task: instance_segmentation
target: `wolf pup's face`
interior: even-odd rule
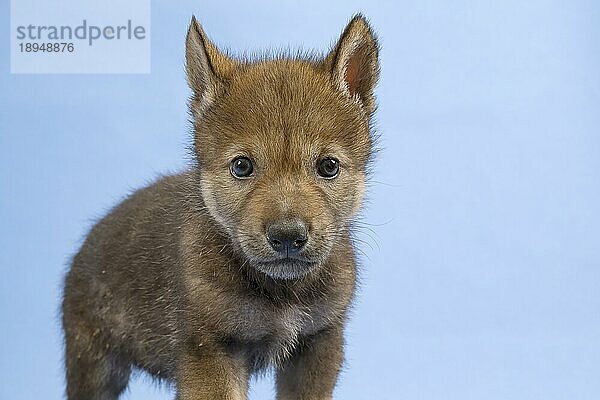
[[[201,189],[205,204],[213,218],[221,225],[252,267],[276,279],[293,279],[302,277],[325,262],[330,252],[345,235],[349,222],[359,209],[364,192],[366,168],[373,151],[369,126],[375,106],[372,92],[378,76],[377,42],[364,17],[357,16],[349,24],[331,53],[322,59],[279,58],[255,62],[237,61],[220,52],[208,39],[194,18],[188,32],[186,51],[188,81],[194,93],[191,103],[195,132],[195,149],[200,168]]]

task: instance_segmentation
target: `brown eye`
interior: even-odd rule
[[[252,161],[247,157],[241,156],[234,159],[231,163],[230,170],[233,176],[240,179],[246,178],[250,176],[253,172],[253,166]]]
[[[328,179],[333,179],[338,175],[339,171],[339,161],[334,158],[325,158],[320,160],[317,166],[317,173],[322,177]]]

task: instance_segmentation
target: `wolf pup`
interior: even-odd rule
[[[232,59],[212,44],[196,20],[192,19],[186,42],[186,73],[193,93],[190,103],[194,132],[194,164],[187,172],[167,177],[133,193],[93,227],[71,265],[65,281],[62,313],[65,338],[67,391],[68,400],[115,400],[126,389],[132,368],[144,369],[151,375],[174,383],[177,400],[246,399],[250,375],[272,367],[276,373],[277,399],[330,400],[343,359],[343,330],[355,288],[356,270],[351,231],[353,218],[359,210],[373,145],[370,123],[375,107],[373,89],[378,77],[378,45],[366,20],[360,14],[351,20],[333,50],[323,58],[279,57],[254,61]]]

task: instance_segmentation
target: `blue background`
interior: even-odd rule
[[[63,393],[62,344],[58,314],[61,280],[69,259],[92,222],[131,189],[141,186],[159,173],[184,168],[190,131],[186,109],[187,90],[183,69],[184,37],[191,14],[196,13],[213,41],[238,52],[285,47],[327,50],[354,12],[363,10],[379,33],[382,47],[378,123],[384,151],[380,154],[364,220],[374,225],[360,236],[365,240],[361,289],[348,332],[347,363],[335,395],[340,399],[598,399],[600,391],[600,3],[592,1],[512,1],[492,2],[436,1],[358,2],[354,1],[276,2],[152,2],[152,73],[148,75],[9,75],[8,2],[1,4],[0,77],[0,361],[0,399],[59,399]],[[126,399],[167,399],[173,396],[141,376],[132,385]],[[269,378],[255,381],[251,399],[272,398]]]

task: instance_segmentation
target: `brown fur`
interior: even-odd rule
[[[369,128],[375,105],[372,91],[378,76],[377,42],[363,16],[352,19],[335,48],[324,59],[278,58],[253,62],[233,60],[211,44],[195,19],[191,22],[186,48],[188,81],[194,93],[190,107],[194,122],[196,164],[188,172],[163,178],[131,195],[94,226],[73,261],[65,282],[63,312],[66,348],[67,396],[69,400],[117,399],[126,386],[133,366],[176,384],[178,399],[245,399],[249,375],[272,366],[277,372],[277,399],[330,399],[343,359],[343,331],[356,280],[355,258],[351,237],[351,223],[361,203],[373,143]],[[267,241],[264,229],[275,221],[292,219],[305,223],[309,238],[297,258],[279,258]],[[236,179],[230,172],[230,162],[239,155],[251,158],[255,171],[249,179]],[[335,179],[318,177],[315,165],[324,157],[336,157],[341,168]]]

